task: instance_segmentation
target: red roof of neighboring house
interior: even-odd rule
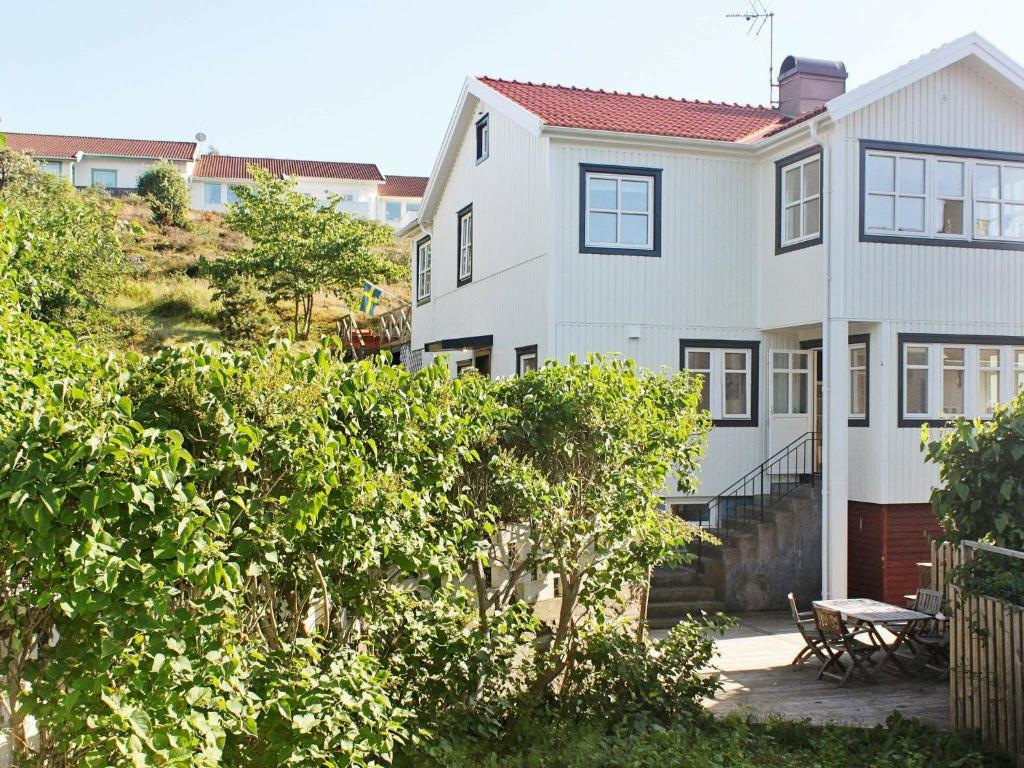
[[[412,197],[419,198],[423,197],[429,177],[387,175],[385,184],[379,188],[379,195],[395,197]]]
[[[586,129],[734,142],[758,138],[767,132],[786,126],[793,121],[773,108],[757,106],[677,99],[499,79],[483,76],[478,80],[536,115],[548,125]]]
[[[256,165],[265,169],[278,176],[289,176],[366,181],[385,181],[376,164],[246,157],[207,154],[199,157],[193,176],[202,178],[245,179],[251,178],[247,170],[247,165]]]
[[[73,159],[79,153],[112,157],[127,157],[151,159],[193,160],[197,145],[191,142],[72,136],[5,132],[9,147],[20,152],[32,151],[38,158]]]

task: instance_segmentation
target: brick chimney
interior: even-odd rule
[[[805,112],[819,108],[829,100],[844,93],[847,74],[845,66],[842,62],[791,56],[784,58],[778,77],[779,93],[779,110],[788,117],[795,117]]]

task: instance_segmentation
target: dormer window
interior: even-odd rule
[[[813,147],[776,162],[776,254],[821,243],[822,201],[822,174],[821,151],[819,147]]]
[[[487,159],[489,155],[489,115],[485,114],[476,122],[475,135],[476,139],[475,144],[476,149],[475,153],[476,163],[480,163]]]

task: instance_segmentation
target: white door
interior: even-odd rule
[[[807,433],[813,431],[812,385],[813,377],[812,358],[813,352],[806,350],[772,350],[770,354],[769,399],[770,405],[769,428],[769,455],[773,456]],[[788,463],[784,460],[769,470],[774,474],[807,473],[812,459],[812,453],[809,448],[793,455]],[[808,467],[798,467],[800,456],[807,456]]]

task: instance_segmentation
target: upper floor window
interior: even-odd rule
[[[117,171],[110,169],[91,169],[91,185],[103,187],[108,189],[117,187]]]
[[[476,122],[475,129],[475,157],[477,164],[488,158],[489,154],[489,115],[485,114]]]
[[[918,426],[927,420],[943,420],[961,417],[986,419],[992,417],[997,404],[1008,401],[1024,390],[1024,338],[920,335],[902,334],[900,338],[900,426]]]
[[[862,177],[862,240],[908,239],[918,244],[939,243],[950,240],[975,247],[993,247],[992,241],[999,241],[1006,247],[1024,247],[1024,156],[978,151],[979,157],[970,157],[971,151],[950,148],[865,142],[863,146]]]
[[[580,251],[584,253],[636,253],[642,255],[660,255],[660,170],[611,166],[581,165],[580,234]]]
[[[385,204],[385,220],[391,222],[401,221],[402,216],[402,203],[399,201],[387,201]]]
[[[418,301],[423,301],[429,299],[431,291],[431,242],[429,236],[417,242],[416,249],[416,296]]]
[[[458,235],[457,242],[457,259],[458,263],[457,284],[461,285],[471,281],[473,272],[473,216],[472,205],[460,210],[457,216]]]
[[[778,203],[776,227],[777,237],[776,252],[780,253],[821,242],[822,198],[821,192],[822,168],[820,148],[814,147],[776,162],[776,192]]]
[[[204,204],[211,205],[217,205],[221,204],[222,199],[221,195],[222,187],[221,183],[204,183],[203,187],[204,191]]]
[[[35,160],[40,170],[58,176],[62,176],[62,163],[58,160]]]
[[[722,426],[757,426],[757,365],[758,343],[691,339],[681,341],[682,368],[702,376],[702,386],[699,408],[709,412],[715,425]]]

